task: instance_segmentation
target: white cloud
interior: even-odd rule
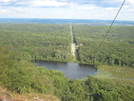
[[[108,11],[109,10],[117,10],[118,8],[109,7],[104,9]]]
[[[126,2],[133,5],[134,7],[134,0],[127,0]]]
[[[134,15],[134,8],[130,7],[132,8],[127,8],[126,10],[122,11],[127,14],[129,13],[133,13]]]
[[[78,19],[113,19],[123,1],[124,0],[100,0],[99,3],[100,3],[99,6],[95,6],[99,4],[94,0],[96,2],[92,2],[92,4],[84,4],[82,2],[87,1],[87,0],[65,0],[27,0],[0,0],[0,17],[6,18],[7,17],[13,17],[18,18],[16,17],[34,18],[55,18]],[[119,15],[120,16],[119,20],[123,19],[127,20],[126,19],[130,20],[130,19],[134,20],[133,15],[134,17],[134,0],[126,0],[126,2],[121,11]],[[9,5],[6,5],[7,4]]]
[[[15,1],[17,0],[0,0],[0,2],[6,2]]]
[[[29,9],[19,8],[15,8],[14,10],[18,12],[28,11],[27,10]]]
[[[69,1],[67,0],[59,0],[62,1]]]
[[[55,7],[64,6],[73,5],[73,3],[61,2],[59,2],[55,0],[40,0],[36,1],[38,0],[33,0],[32,2],[32,6],[51,6]]]
[[[0,9],[0,13],[6,13],[11,12],[9,10],[5,9]]]
[[[0,0],[1,4],[0,5],[2,5],[3,6],[8,4],[13,1],[17,1],[15,0]]]
[[[127,8],[131,7],[129,6],[131,5],[125,5],[122,7]]]
[[[123,0],[102,0],[102,3],[109,3],[107,4],[116,3],[123,2]]]
[[[61,15],[59,16],[63,15],[63,12],[62,11],[58,11],[57,14],[57,15]]]
[[[123,10],[121,10],[127,14],[128,13],[134,13],[134,0],[126,0],[126,2],[124,6],[123,5]]]
[[[4,14],[9,13],[11,13],[24,12],[28,10],[27,8],[23,8],[15,7],[9,7],[11,8],[8,7],[6,8],[0,8],[0,13],[6,13]]]
[[[80,7],[77,9],[82,10],[92,10],[98,8],[96,7]]]
[[[120,5],[125,1],[123,0],[109,0],[111,1],[107,0],[103,0],[103,2],[105,2],[109,3],[107,2],[112,3],[116,3],[116,2],[120,3]],[[130,6],[134,6],[134,0],[126,0],[124,5],[123,8],[125,6],[126,8],[126,4],[128,6],[132,5]]]
[[[8,2],[12,0],[10,0],[0,0],[0,2]]]
[[[26,2],[16,2],[15,5],[29,5],[31,3],[28,1]]]

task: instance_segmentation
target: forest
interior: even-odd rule
[[[134,51],[133,53],[134,47],[134,27],[132,26],[113,26],[108,35],[104,40],[102,44],[101,43],[105,35],[107,30],[108,30],[108,26],[98,26],[80,25],[74,25],[73,27],[75,38],[76,36],[76,42],[79,47],[80,43],[82,46],[80,46],[77,50],[77,58],[80,62],[84,63],[88,63],[91,64],[95,63],[98,65],[112,65],[125,66],[134,67]],[[100,45],[100,43],[101,44],[101,48]]]
[[[10,48],[17,53],[18,57],[27,59],[28,60],[45,60],[64,61],[69,61],[71,57],[72,57],[70,53],[69,53],[71,48],[70,47],[70,43],[71,38],[70,33],[69,35],[70,30],[68,25],[60,25],[42,24],[5,24],[1,24],[0,27],[1,32],[0,37],[2,41],[2,45]]]
[[[99,45],[103,38],[109,26],[101,26],[79,25],[73,25],[73,32],[75,36],[76,48],[77,53],[76,54],[75,62],[91,64],[96,63],[98,68],[102,68],[113,74],[113,78],[102,78],[93,76],[89,76],[85,79],[75,80],[70,79],[65,77],[63,73],[53,70],[49,70],[43,67],[37,67],[29,61],[36,60],[61,61],[66,62],[70,62],[74,61],[74,57],[71,53],[71,44],[70,25],[68,24],[59,25],[55,24],[0,24],[0,87],[6,87],[9,91],[18,93],[19,94],[27,94],[31,93],[42,94],[50,94],[55,96],[62,101],[134,101],[134,82],[133,78],[128,80],[129,77],[134,77],[133,73],[134,61],[134,33],[134,26],[113,26],[111,30],[101,47],[98,49]]]
[[[63,61],[72,61],[73,57],[70,53],[71,47],[70,48],[71,42],[70,28],[69,25],[65,25],[45,24],[0,24],[0,28],[1,32],[0,37],[2,41],[1,44],[5,47],[10,47],[12,51],[15,51],[20,58],[24,58],[28,60],[44,60]],[[98,52],[98,48],[108,28],[107,26],[100,26],[80,25],[73,25],[73,32],[75,36],[75,42],[77,45],[77,55],[76,62],[91,64],[104,65],[114,65],[125,66],[134,67],[134,36],[133,31],[134,33],[134,28],[131,26],[114,26],[108,34],[107,39],[106,37]]]

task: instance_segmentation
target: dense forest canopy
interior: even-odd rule
[[[69,24],[62,25],[52,24],[0,24],[0,28],[1,32],[0,36],[2,43],[1,41],[2,46],[6,46],[12,48],[10,49],[14,51],[17,53],[18,57],[27,59],[32,60],[44,60],[63,61],[70,61],[70,63],[73,59],[73,55],[72,57],[70,50],[71,50],[70,44],[71,46],[71,40],[70,29]],[[75,41],[77,45],[76,62],[78,62],[92,64],[96,63],[97,64],[103,64],[114,65],[125,66],[134,67],[134,36],[133,31],[134,33],[134,27],[132,26],[113,26],[108,35],[104,41],[104,42],[98,51],[98,53],[96,54],[98,47],[102,40],[108,28],[108,26],[101,26],[79,25],[73,25],[73,32],[75,37]],[[95,58],[95,56],[93,55],[97,54]]]
[[[2,41],[2,45],[5,46],[9,46],[11,49],[12,50],[16,52],[18,56],[19,57],[27,59],[41,60],[45,60],[64,61],[69,61],[71,57],[70,50],[70,41],[71,37],[69,33],[70,31],[69,26],[67,25],[60,25],[42,24],[1,24],[0,27],[1,32],[0,36]]]
[[[102,44],[99,50],[97,50],[108,29],[108,27],[106,26],[97,26],[79,25],[75,25],[73,26],[74,32],[74,36],[75,34],[76,40],[78,45],[83,44],[83,46],[78,48],[78,59],[82,62],[93,63],[94,61],[98,64],[104,64],[113,65],[126,66],[134,67],[134,51],[133,53],[134,47],[134,27],[132,26],[113,26],[108,35]],[[96,57],[93,56],[96,54],[96,56]],[[97,55],[96,53],[97,51],[98,51]]]
[[[76,59],[71,53],[71,44],[70,25],[68,24],[63,25],[49,24],[0,24],[0,84],[8,89],[8,90],[16,92],[20,94],[28,93],[49,94],[55,95],[63,101],[134,101],[134,82],[133,77],[131,80],[127,78],[133,76],[133,68],[128,67],[134,67],[134,32],[134,27],[130,26],[114,26],[111,30],[98,52],[95,59],[94,55],[96,52],[98,47],[108,28],[107,26],[101,26],[79,25],[72,25],[73,32],[75,37],[76,47]],[[43,67],[37,67],[29,61],[33,60],[41,60],[64,61],[69,62],[76,61],[74,62],[93,64],[95,61],[97,65],[113,65],[102,67],[109,72],[112,72],[114,77],[112,78],[97,78],[93,76],[89,76],[85,79],[77,80],[72,80],[64,76],[64,74],[58,71],[48,70]]]

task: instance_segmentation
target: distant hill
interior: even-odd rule
[[[105,26],[109,26],[111,24],[112,20],[102,20],[88,19],[46,19],[32,18],[0,18],[0,23],[36,23],[51,24],[70,24],[68,23],[77,24],[83,24],[94,25]],[[134,26],[134,21],[129,21],[117,20],[119,21],[115,21],[114,25],[117,26]]]

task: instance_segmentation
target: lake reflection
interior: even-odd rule
[[[48,69],[61,71],[61,72],[65,74],[66,77],[73,79],[78,79],[86,77],[89,75],[94,75],[95,71],[96,73],[96,68],[93,67],[89,65],[85,64],[72,63],[66,62],[60,62],[46,61],[37,60],[33,63],[36,63],[37,66],[43,66]]]

